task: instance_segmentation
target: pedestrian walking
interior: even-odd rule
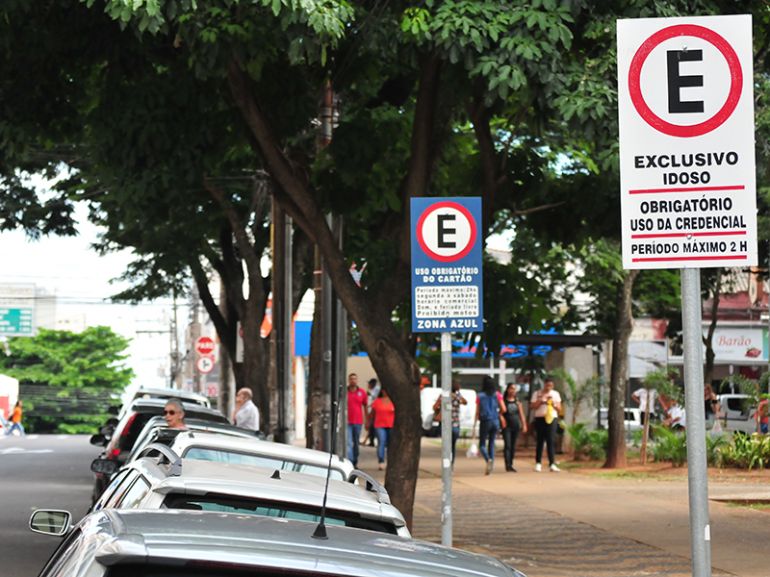
[[[395,407],[386,390],[381,389],[378,398],[373,402],[371,411],[373,425],[377,435],[377,444],[378,470],[384,469],[391,432],[394,424],[395,416]]]
[[[762,434],[768,434],[770,419],[770,403],[766,397],[759,402],[755,415],[755,419],[757,427],[757,431]]]
[[[25,436],[25,431],[22,424],[23,410],[23,402],[19,399],[13,408],[9,421],[11,425],[7,428],[6,435],[12,435],[16,430],[20,436]]]
[[[367,404],[368,413],[367,416],[367,425],[366,423],[367,434],[363,444],[373,447],[375,444],[376,432],[373,421],[372,405],[379,396],[381,388],[376,378],[372,378],[368,381]]]
[[[488,376],[482,380],[482,390],[477,397],[476,418],[479,422],[479,445],[480,451],[486,462],[485,475],[491,474],[494,468],[495,442],[497,434],[501,425],[501,415],[506,411],[502,400],[502,396],[498,390],[494,380]]]
[[[515,457],[515,451],[517,439],[519,432],[527,433],[528,428],[521,403],[517,400],[517,385],[514,383],[509,383],[506,388],[503,398],[503,403],[505,407],[504,415],[506,426],[503,430],[505,467],[507,472],[516,472],[513,462]]]
[[[347,440],[348,458],[356,467],[358,462],[360,437],[366,412],[367,400],[367,395],[365,391],[358,386],[358,378],[356,373],[348,374],[347,401]]]
[[[532,401],[532,406],[534,410],[536,438],[536,458],[535,471],[540,472],[542,468],[542,456],[544,444],[546,446],[549,463],[549,469],[553,472],[560,472],[559,468],[555,462],[555,437],[558,424],[558,412],[561,405],[561,396],[554,388],[554,380],[548,376],[544,381],[543,388],[536,393]]]
[[[456,444],[461,432],[460,421],[460,405],[467,405],[467,401],[460,392],[460,383],[453,380],[451,394],[451,425],[452,429],[451,436],[451,444],[452,464],[454,464],[456,451]],[[434,415],[438,413],[440,422],[441,396],[439,396],[433,406]]]
[[[232,419],[235,426],[253,431],[259,431],[260,417],[259,411],[253,400],[253,394],[250,388],[243,387],[238,390],[235,397],[235,406]]]

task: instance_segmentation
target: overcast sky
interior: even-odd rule
[[[76,237],[49,237],[31,241],[20,231],[0,233],[0,254],[2,258],[0,272],[0,284],[33,284],[58,297],[57,319],[70,318],[77,322],[81,320],[88,326],[107,325],[120,334],[133,339],[127,364],[137,373],[137,382],[150,386],[164,386],[165,382],[158,370],[167,367],[170,338],[168,331],[171,313],[171,308],[167,302],[142,304],[137,306],[119,305],[107,303],[107,298],[120,290],[122,285],[109,283],[113,279],[119,277],[132,259],[129,253],[118,253],[99,257],[90,245],[97,239],[98,229],[85,219],[86,210],[81,206],[78,210],[80,235]],[[179,317],[180,325],[186,323],[186,312]]]

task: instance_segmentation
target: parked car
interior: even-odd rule
[[[403,515],[390,502],[388,494],[380,484],[369,476],[367,485],[358,486],[339,480],[330,480],[327,489],[323,479],[299,473],[277,469],[182,458],[164,445],[151,445],[142,451],[142,456],[126,466],[116,475],[93,507],[94,511],[107,508],[178,509],[215,511],[234,514],[271,516],[318,522],[325,500],[327,524],[348,526],[410,537]]]
[[[638,408],[624,408],[624,422],[623,426],[627,433],[628,432],[641,431],[643,428],[641,410]],[[608,408],[602,407],[600,410],[600,421],[603,428],[608,428]]]
[[[756,427],[755,414],[756,408],[752,403],[748,395],[742,394],[721,394],[717,396],[720,407],[720,412],[719,416],[723,429],[727,431],[740,431],[749,434],[756,432]]]
[[[149,388],[141,387],[134,392],[131,399],[126,402],[123,407],[123,413],[127,410],[136,399],[148,399],[152,398],[159,399],[165,399],[176,398],[186,403],[195,404],[210,408],[210,400],[204,395],[199,393],[169,388]],[[118,416],[122,417],[122,414]]]
[[[423,434],[426,436],[440,436],[440,421],[434,419],[434,412],[433,407],[436,400],[441,396],[441,388],[431,387],[426,387],[420,391],[421,395],[421,412],[423,427]],[[460,389],[461,394],[467,401],[467,405],[460,405],[460,414],[461,436],[471,436],[474,424],[476,405],[476,391],[473,389]]]
[[[263,438],[262,433],[240,428],[230,424],[192,418],[184,418],[188,430],[172,429],[167,426],[164,416],[153,416],[146,423],[136,439],[130,452],[125,461],[130,463],[138,453],[147,446],[157,442],[167,445],[171,445],[177,435],[190,431],[201,433],[213,433],[230,437],[236,437],[252,439]],[[105,456],[99,456],[96,461],[103,461],[98,463],[92,463],[92,470],[97,469],[101,472],[115,472],[123,465],[116,460],[109,459]]]
[[[248,575],[292,575],[296,577],[330,577],[344,575],[360,577],[380,577],[384,575],[407,577],[524,577],[522,573],[489,556],[443,547],[432,543],[380,534],[373,538],[371,532],[343,527],[327,527],[325,539],[315,538],[307,523],[290,520],[195,511],[101,510],[86,517],[70,532],[67,513],[59,511],[35,511],[30,521],[30,528],[35,532],[53,535],[68,534],[44,567],[38,577],[178,577],[182,575],[200,577],[244,577]]]
[[[258,439],[254,435],[246,436],[225,435],[216,430],[217,425],[212,425],[212,431],[176,431],[167,436],[165,432],[159,434],[159,440],[182,458],[212,461],[224,463],[251,465],[308,474],[325,478],[330,467],[330,478],[342,481],[350,481],[355,479],[353,462],[335,455],[331,456],[326,452]],[[142,446],[137,442],[136,449],[129,458],[128,462],[134,461],[149,442]]]
[[[176,398],[184,402],[210,408],[210,402],[208,398],[202,394],[174,389],[168,388],[148,388],[140,387],[127,402],[120,406],[117,405],[109,407],[108,412],[115,416],[110,417],[100,429],[100,434],[108,437],[112,435],[114,429],[132,405],[135,400],[140,399],[165,399]]]
[[[90,440],[91,444],[105,447],[99,457],[115,461],[120,464],[125,463],[132,448],[142,429],[149,419],[162,414],[166,399],[138,399],[134,401],[109,436],[102,433],[93,435]],[[221,423],[228,423],[226,417],[216,410],[195,404],[183,403],[186,418],[192,418]],[[98,498],[109,480],[103,473],[96,473],[92,498],[93,502]]]

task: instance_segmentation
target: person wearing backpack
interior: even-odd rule
[[[535,471],[539,473],[542,469],[542,462],[543,445],[546,444],[549,463],[549,467],[552,472],[559,472],[560,470],[555,462],[555,452],[554,448],[556,429],[558,425],[558,412],[561,406],[561,398],[558,391],[554,390],[554,380],[548,376],[544,381],[542,389],[536,393],[532,400],[531,407],[534,411],[535,420],[534,420],[536,435],[536,458]]]
[[[501,415],[505,413],[505,405],[494,381],[491,377],[485,376],[482,382],[482,390],[477,396],[477,405],[476,418],[479,422],[479,445],[480,451],[486,462],[485,475],[489,475],[494,469],[495,441],[501,423]]]

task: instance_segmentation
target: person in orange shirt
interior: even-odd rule
[[[23,405],[21,400],[18,400],[12,412],[10,419],[10,427],[6,430],[6,435],[11,435],[14,431],[18,431],[21,436],[25,436],[25,432],[22,423],[21,425],[23,411],[22,406]]]
[[[378,442],[377,444],[378,466],[379,470],[383,470],[391,430],[393,426],[395,418],[395,408],[393,403],[386,391],[382,388],[378,397],[372,404],[371,410],[374,416],[373,423],[376,433]]]

